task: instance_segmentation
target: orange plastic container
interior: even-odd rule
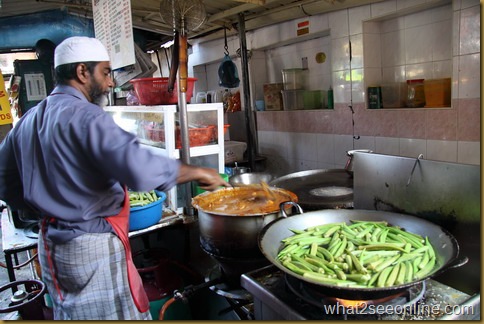
[[[158,77],[156,78],[144,78],[134,79],[129,81],[133,86],[140,103],[141,105],[146,105],[178,104],[178,89],[177,91],[178,81],[175,84],[172,93],[168,92],[168,77]],[[189,103],[193,94],[194,84],[197,78],[187,78],[187,84],[186,99]]]
[[[188,128],[189,135],[189,139],[190,147],[201,146],[208,145],[213,139],[213,130],[216,126],[207,126],[209,127],[193,128]],[[149,126],[146,127],[147,137],[152,141],[165,143],[165,136],[164,129],[160,128],[153,128]],[[180,127],[176,127],[175,132],[175,148],[181,148],[181,132]]]
[[[451,107],[451,78],[444,78],[442,79],[433,79],[425,80],[424,83],[425,100],[426,102],[425,107]]]

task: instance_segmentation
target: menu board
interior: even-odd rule
[[[135,54],[130,0],[92,0],[93,14],[95,37],[101,41],[106,47],[110,56],[112,68],[114,70],[130,65],[135,64]]]

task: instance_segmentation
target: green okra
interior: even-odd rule
[[[288,244],[293,242],[296,241],[301,240],[299,239],[304,238],[312,236],[312,232],[303,232],[292,236],[290,236],[286,238],[281,240],[284,243]]]
[[[379,275],[376,284],[377,287],[384,287],[389,275],[393,268],[394,267],[390,266],[379,272]]]
[[[393,266],[392,270],[388,276],[387,281],[386,279],[385,286],[388,287],[393,286],[397,278],[400,268],[400,263],[397,263],[397,264]]]
[[[383,229],[381,234],[379,238],[379,242],[382,243],[386,243],[386,238],[388,234],[389,230],[390,229],[386,228],[384,229]]]
[[[427,252],[425,253],[424,253],[421,261],[418,265],[418,268],[421,269],[425,267],[429,261],[430,259],[429,253]]]
[[[434,258],[431,258],[425,266],[414,274],[414,278],[417,279],[422,279],[432,271],[435,265],[436,260],[435,256]]]
[[[357,249],[376,250],[398,250],[404,252],[406,251],[402,248],[405,246],[405,243],[377,243],[373,244],[369,244],[357,247],[359,248]]]
[[[431,258],[435,258],[436,257],[435,252],[427,236],[425,239],[425,246],[429,247],[428,248],[429,257]]]
[[[423,246],[423,244],[417,239],[413,237],[407,235],[407,236],[404,235],[400,233],[396,236],[404,240],[409,243],[415,248],[419,248]]]
[[[354,221],[349,225],[343,223],[326,224],[319,226],[315,226],[310,229],[295,231],[293,236],[285,239],[278,255],[278,259],[283,264],[289,264],[288,269],[300,274],[306,273],[317,275],[324,275],[325,280],[340,280],[333,285],[344,285],[354,287],[367,287],[400,285],[426,276],[432,271],[436,261],[435,252],[428,238],[420,236],[389,225],[384,222]]]
[[[290,245],[285,246],[279,253],[278,252],[277,258],[280,258],[287,254],[292,252],[300,248],[298,245],[294,244]]]
[[[420,256],[416,258],[415,258],[412,264],[413,265],[413,269],[414,273],[418,272],[419,270],[419,265],[422,259],[422,257]]]
[[[300,275],[304,275],[304,273],[308,272],[308,271],[299,267],[290,261],[285,261],[283,264],[285,267],[294,272]]]
[[[352,259],[350,255],[351,252],[347,250],[346,252],[347,252],[345,256],[345,262],[348,266],[350,272],[352,271],[354,267]]]
[[[372,274],[370,279],[367,284],[367,287],[373,287],[375,284],[380,274],[380,272],[376,272]]]
[[[328,238],[321,237],[315,236],[311,236],[309,237],[302,238],[298,240],[297,239],[297,244],[301,246],[313,244],[311,243],[315,242],[322,245],[323,245],[328,243],[330,239]]]
[[[312,242],[314,243],[311,243],[310,251],[309,254],[313,256],[316,256],[318,244],[317,242]]]
[[[396,285],[400,285],[405,283],[406,267],[406,263],[404,262],[400,262],[402,263],[399,263],[400,268],[396,279],[395,282]]]
[[[379,272],[388,267],[392,265],[399,257],[398,255],[390,257],[389,257],[384,260],[386,261],[384,261],[377,266],[375,267],[375,271]]]
[[[347,253],[350,257],[352,261],[354,268],[360,273],[365,274],[368,272],[366,268],[364,268],[358,259],[351,251],[347,251]]]
[[[351,286],[356,285],[356,283],[351,281],[338,279],[339,278],[331,278],[324,274],[320,274],[316,273],[307,272],[303,274],[303,277],[309,278],[321,283],[325,284],[341,286]]]
[[[355,273],[357,274],[346,274],[346,279],[349,280],[364,284],[367,284],[371,278],[371,275],[367,274]]]
[[[406,261],[405,263],[404,261],[406,268],[405,283],[412,282],[413,280],[413,275],[414,271],[413,270],[413,266],[411,262],[410,261]]]
[[[373,225],[369,225],[356,235],[356,238],[361,238],[365,237],[365,235],[371,231],[374,227]]]
[[[347,241],[346,237],[343,237],[343,238],[337,249],[336,248],[333,254],[333,257],[336,258],[343,254],[344,250],[345,250],[347,245]]]
[[[318,246],[317,250],[323,254],[327,261],[332,262],[334,261],[334,257],[333,256],[326,248],[319,246]]]
[[[337,224],[339,225],[335,225],[327,230],[324,234],[323,236],[325,237],[329,237],[331,236],[338,231],[341,227],[341,225]]]

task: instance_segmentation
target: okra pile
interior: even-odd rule
[[[131,207],[135,207],[144,206],[160,199],[154,190],[147,192],[141,192],[129,191],[128,196],[129,194],[130,206]]]
[[[389,287],[409,283],[424,277],[432,271],[436,263],[436,253],[428,238],[404,230],[398,227],[389,225],[386,221],[367,221],[353,220],[348,224],[344,222],[327,224],[311,227],[304,230],[290,230],[295,234],[282,240],[282,246],[277,258],[286,268],[298,274],[323,284],[357,288]]]

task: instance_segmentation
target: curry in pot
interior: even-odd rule
[[[292,192],[282,189],[270,187],[269,189],[260,185],[250,185],[243,187],[226,188],[211,192],[207,192],[197,196],[192,199],[192,205],[196,208],[206,212],[219,214],[239,216],[257,215],[278,212],[282,202],[292,201],[297,203],[297,196]]]

